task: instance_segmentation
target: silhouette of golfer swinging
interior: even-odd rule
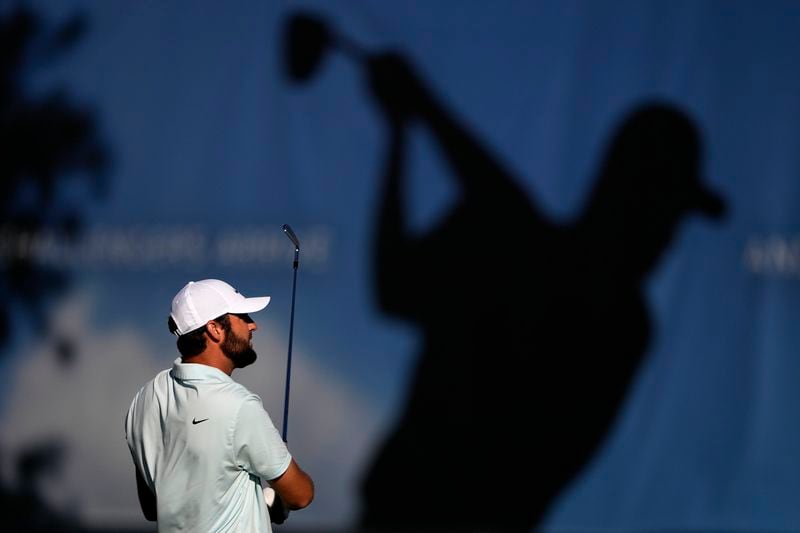
[[[423,345],[400,418],[376,454],[363,482],[363,511],[359,525],[366,531],[529,531],[538,525],[551,502],[586,464],[606,436],[648,347],[652,327],[643,296],[643,283],[672,242],[681,219],[695,211],[717,219],[725,211],[722,199],[699,182],[701,144],[697,129],[687,115],[669,103],[651,102],[638,106],[625,117],[614,134],[585,207],[572,224],[560,225],[548,219],[498,160],[451,114],[400,55],[352,53],[365,67],[371,93],[387,121],[389,145],[375,238],[375,279],[379,306],[385,313],[415,324],[423,334]],[[406,219],[403,177],[410,123],[429,128],[459,185],[458,201],[442,222],[422,236],[411,235]],[[331,33],[315,18],[318,42],[332,42]],[[347,50],[359,50],[348,41]]]

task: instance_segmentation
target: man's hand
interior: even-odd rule
[[[271,487],[265,487],[263,490],[264,498],[268,508],[271,522],[277,524],[283,524],[288,517],[289,513],[288,509],[284,504],[282,500]]]
[[[277,524],[284,523],[292,509],[302,509],[311,503],[314,493],[313,481],[297,464],[293,458],[288,468],[281,476],[268,482],[262,480],[262,487],[265,502],[268,508],[271,522]]]
[[[400,124],[410,119],[419,112],[420,106],[426,95],[426,91],[415,75],[411,66],[400,54],[392,53],[382,53],[371,57],[367,64],[367,72],[370,89],[389,120],[396,124]]]

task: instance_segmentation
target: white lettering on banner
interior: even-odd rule
[[[748,240],[743,253],[743,259],[746,269],[755,275],[784,278],[800,278],[800,236],[791,236],[772,235],[764,237],[754,237]]]
[[[0,261],[22,260],[43,266],[59,268],[83,268],[105,270],[157,270],[202,265],[249,269],[280,268],[291,264],[295,249],[277,225],[271,226],[256,226],[210,232],[198,226],[174,225],[97,226],[87,230],[77,237],[71,237],[64,232],[48,229],[36,231],[26,230],[7,225],[0,228]],[[331,232],[326,226],[299,228],[298,234],[302,236],[301,263],[312,271],[323,271],[328,264],[331,247]]]

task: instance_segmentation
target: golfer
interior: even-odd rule
[[[227,532],[271,532],[271,522],[282,523],[291,511],[309,506],[314,496],[314,482],[295,462],[257,395],[231,379],[234,369],[247,367],[257,359],[251,341],[257,325],[249,315],[266,307],[270,297],[246,298],[223,280],[207,279],[188,283],[173,299],[168,323],[170,331],[177,336],[177,347],[182,356],[174,361],[172,368],[161,372],[145,385],[134,397],[125,421],[126,439],[134,461],[140,503],[146,519],[158,522],[158,531]]]

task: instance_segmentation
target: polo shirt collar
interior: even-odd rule
[[[180,357],[173,362],[171,374],[174,378],[186,381],[188,380],[205,381],[213,381],[234,382],[230,376],[218,369],[208,365],[196,363],[183,363]]]

